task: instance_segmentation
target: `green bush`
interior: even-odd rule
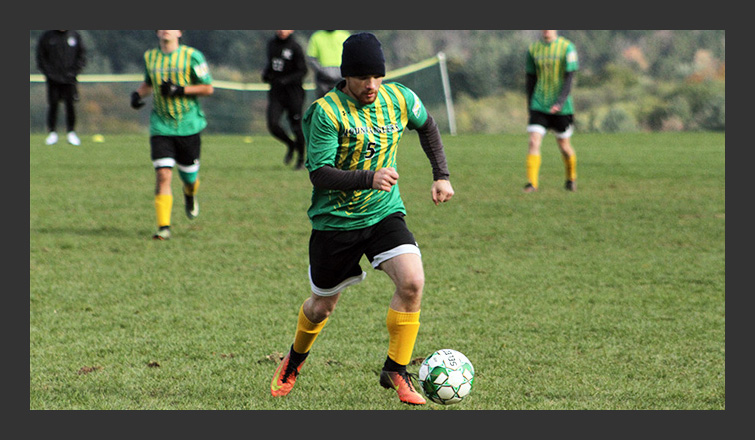
[[[717,94],[703,104],[703,105],[696,117],[699,128],[703,130],[720,131],[725,131],[725,95],[721,94]]]
[[[638,130],[638,125],[633,115],[626,109],[620,106],[615,106],[610,108],[600,124],[600,131],[608,133],[625,132],[634,132]]]

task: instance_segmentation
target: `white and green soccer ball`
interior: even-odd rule
[[[460,402],[470,394],[474,383],[474,367],[467,357],[458,351],[451,349],[441,349],[431,354],[420,364],[419,377],[420,386],[427,398],[436,403],[445,405],[454,404]]]

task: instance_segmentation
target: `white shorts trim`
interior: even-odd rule
[[[547,130],[544,126],[536,124],[532,124],[527,126],[527,132],[540,134],[541,136],[545,136]],[[569,138],[573,135],[574,129],[574,125],[570,125],[564,132],[558,132],[554,131],[555,137],[559,139],[565,139]]]
[[[375,256],[371,263],[373,268],[377,269],[380,264],[390,259],[399,255],[404,254],[410,253],[419,255],[421,258],[421,253],[419,249],[416,245],[404,244],[379,254]]]
[[[176,162],[174,158],[161,158],[154,160],[153,163],[154,168],[158,168],[165,167],[173,168],[175,166]]]
[[[527,132],[530,133],[537,133],[543,136],[545,135],[547,130],[544,126],[536,124],[532,124],[527,126]]]
[[[554,132],[556,138],[561,139],[567,139],[571,137],[574,131],[574,127],[573,125],[569,125],[569,127],[563,132]]]
[[[313,293],[319,296],[327,297],[332,296],[340,292],[347,287],[353,285],[357,284],[363,281],[366,276],[366,272],[363,271],[360,275],[348,278],[340,283],[336,286],[328,289],[323,289],[318,287],[313,283],[311,273],[311,265],[308,270],[309,277],[310,281],[310,285]]]
[[[200,161],[196,160],[193,164],[189,165],[185,165],[177,164],[178,169],[183,172],[186,173],[194,173],[199,171],[199,162]]]

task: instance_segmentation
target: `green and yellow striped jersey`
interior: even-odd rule
[[[167,54],[157,48],[146,51],[144,55],[145,67],[145,82],[153,87],[153,104],[150,116],[150,135],[183,136],[192,135],[198,133],[206,127],[207,121],[196,96],[163,97],[160,93],[160,83],[169,80],[180,86],[184,86],[196,84],[210,84],[212,80],[206,60],[201,52],[191,47],[184,45],[179,45],[177,49]]]
[[[310,172],[327,165],[343,170],[377,170],[384,167],[396,167],[396,156],[399,142],[405,129],[417,129],[425,123],[428,117],[425,107],[413,91],[398,83],[383,83],[380,88],[375,102],[364,106],[336,88],[312,104],[304,114],[303,127],[307,144],[307,154],[306,167]],[[347,191],[313,188],[311,205],[308,212],[313,228],[319,230],[346,230],[359,229],[373,225],[392,213],[399,212],[406,213],[397,183],[390,192],[370,189]]]
[[[539,40],[531,44],[527,53],[526,64],[526,73],[537,75],[537,81],[530,105],[530,109],[549,114],[551,106],[558,100],[563,84],[565,73],[578,70],[578,59],[576,49],[572,41],[560,36],[550,43]],[[565,101],[559,114],[573,114],[573,101],[571,95]]]

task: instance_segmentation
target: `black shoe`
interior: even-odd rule
[[[577,181],[567,180],[565,184],[565,189],[569,191],[576,192],[576,182]]]
[[[524,186],[523,191],[526,193],[530,193],[538,191],[536,190],[538,189],[531,184],[532,183],[528,183]]]
[[[284,164],[288,165],[289,164],[290,164],[293,159],[294,151],[292,147],[290,145],[284,159]]]
[[[196,196],[191,196],[184,194],[185,206],[185,212],[188,219],[192,220],[196,218],[199,214],[199,205]]]

